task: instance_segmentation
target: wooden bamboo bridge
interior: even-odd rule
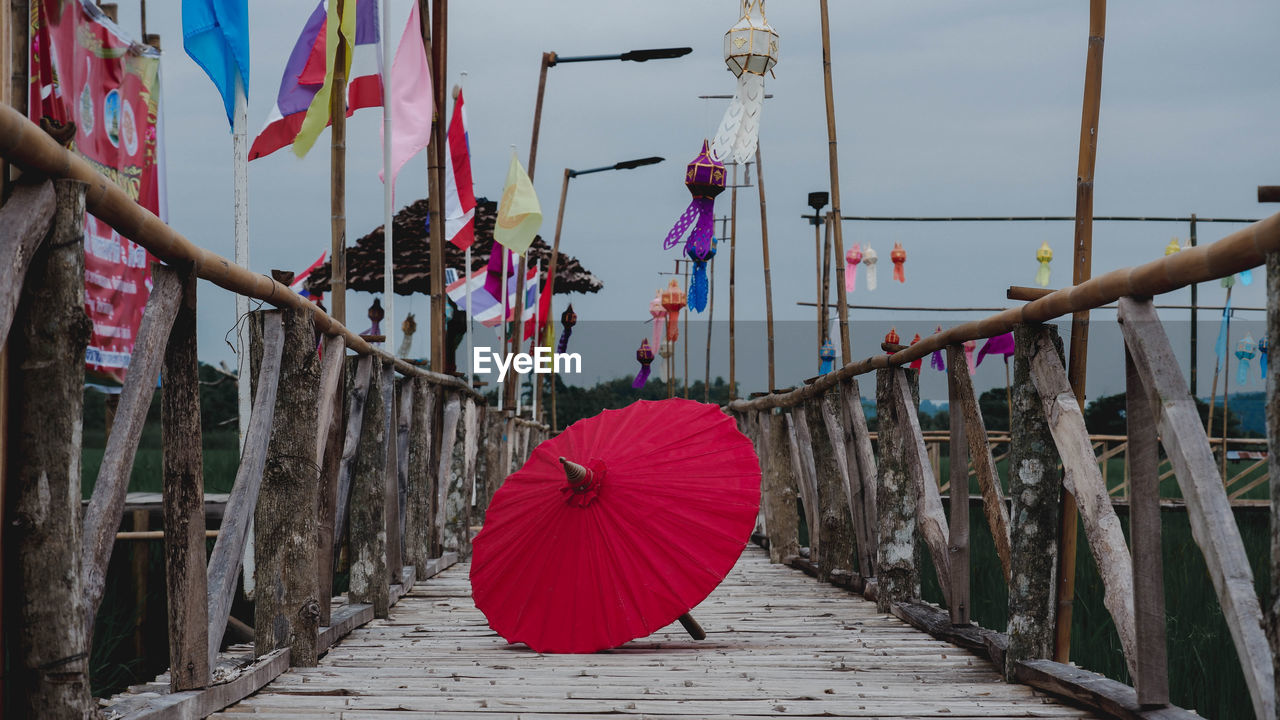
[[[1159,445],[1164,447],[1205,560],[1259,719],[1275,717],[1276,611],[1263,612],[1220,470],[1151,299],[1163,293],[1267,264],[1269,339],[1280,343],[1280,215],[1271,216],[1215,243],[1110,273],[829,373],[801,387],[734,402],[725,408],[754,443],[763,465],[763,500],[755,541],[724,585],[696,610],[710,637],[692,644],[672,628],[614,651],[590,656],[542,656],[500,640],[470,603],[466,567],[470,538],[495,489],[549,432],[545,426],[493,410],[465,382],[403,362],[374,347],[288,288],[288,277],[255,275],[188,241],[10,107],[0,107],[0,155],[25,176],[0,208],[0,337],[8,346],[4,409],[4,632],[9,651],[9,702],[24,717],[77,718],[89,716],[88,653],[142,423],[163,370],[164,530],[170,673],[106,702],[101,713],[111,718],[304,717],[688,716],[1037,717],[1183,718],[1195,714],[1169,705],[1159,521]],[[80,516],[80,436],[87,322],[83,313],[83,218],[86,210],[161,258],[92,500]],[[251,313],[253,408],[242,457],[212,555],[206,558],[195,331],[199,279],[275,306]],[[1130,539],[1126,541],[1049,321],[1117,301],[1126,346]],[[1053,660],[1059,500],[1063,487],[1076,498],[1134,688]],[[972,463],[1008,590],[1009,627],[988,630],[971,623],[969,493],[956,493],[949,514],[917,419],[915,375],[903,366],[936,350],[949,353],[951,486],[966,485]],[[962,354],[962,343],[1011,331],[1017,342],[1008,492],[1003,491]],[[257,580],[253,645],[227,645],[224,637],[252,522]],[[946,609],[921,601],[921,546],[930,553]],[[873,377],[880,425],[873,442],[862,413],[860,380]],[[1276,485],[1280,422],[1269,400],[1270,485]],[[346,553],[350,589],[333,598],[335,559]],[[808,548],[800,548],[798,498],[808,530]],[[1270,388],[1280,387],[1280,363],[1270,363]]]

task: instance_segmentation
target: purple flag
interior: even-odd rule
[[[988,339],[978,353],[976,365],[980,365],[984,357],[988,355],[1002,355],[1007,357],[1015,353],[1015,345],[1013,333],[1007,333]]]

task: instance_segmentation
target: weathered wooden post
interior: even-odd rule
[[[57,207],[51,233],[33,255],[9,340],[11,404],[8,469],[8,511],[3,528],[10,582],[6,586],[11,683],[22,690],[18,714],[33,718],[86,718],[92,709],[88,672],[89,638],[81,580],[80,498],[84,365],[91,324],[84,311],[84,183],[67,180],[55,181]]]
[[[342,337],[328,336],[322,342],[320,381],[321,393],[318,405],[318,418],[316,432],[316,461],[320,468],[317,526],[317,569],[321,627],[328,626],[331,621],[331,604],[333,589],[335,516],[337,507],[337,489],[342,457],[345,422],[346,369],[345,342]]]
[[[1030,359],[1041,336],[1051,338],[1059,354],[1062,348],[1054,327],[1040,325],[1022,325],[1015,328],[1015,348],[1011,438],[1009,464],[1009,492],[1012,502],[1010,533],[1010,561],[1008,647],[1004,671],[1006,678],[1012,680],[1017,663],[1025,660],[1050,658],[1053,652],[1056,604],[1055,589],[1057,566],[1060,483],[1059,458],[1038,393],[1031,379]]]
[[[864,411],[857,377],[845,381],[840,384],[841,418],[845,436],[845,450],[850,478],[849,491],[851,498],[851,511],[861,515],[861,523],[855,522],[855,528],[861,527],[858,551],[859,570],[865,579],[875,578],[877,571],[876,562],[878,543],[877,478],[877,466]]]
[[[948,551],[948,524],[943,510],[937,481],[928,458],[918,420],[919,393],[917,372],[900,369],[894,373],[893,401],[897,404],[897,425],[906,459],[906,467],[914,500],[915,526],[930,552],[944,601],[950,607],[952,603],[950,588],[950,559]]]
[[[405,562],[414,566],[418,577],[426,577],[427,563],[431,556],[431,500],[434,488],[434,478],[432,453],[434,436],[437,425],[437,400],[439,389],[422,376],[411,379],[414,398],[412,406],[409,447],[408,472],[408,485],[405,507]]]
[[[877,506],[878,510],[877,607],[881,613],[889,612],[892,604],[920,596],[919,548],[917,540],[915,495],[907,463],[908,450],[901,404],[895,400],[896,384],[894,374],[902,371],[896,368],[877,369],[878,469]],[[915,391],[915,373],[908,373],[907,379]]]
[[[771,563],[780,563],[799,554],[797,501],[798,493],[798,481],[791,462],[791,447],[783,415],[765,411],[759,417],[762,445],[765,450],[762,500],[765,516],[765,524],[769,538],[769,554]]]
[[[345,402],[347,416],[336,486],[333,541],[333,556],[335,560],[340,557],[344,536],[348,534],[351,501],[358,457],[366,421],[366,407],[372,397],[372,384],[377,360],[371,355],[346,358],[345,374],[348,391]]]
[[[441,432],[435,480],[435,495],[433,499],[433,515],[431,527],[432,537],[432,557],[440,557],[446,550],[447,500],[448,491],[451,484],[451,473],[461,411],[461,401],[456,391],[442,389],[445,395]],[[510,433],[507,439],[510,443],[511,437]]]
[[[968,373],[962,357],[962,347],[953,345],[948,347],[949,482],[950,508],[948,547],[950,574],[951,601],[949,605],[950,618],[953,625],[969,625],[971,611],[970,588],[969,482],[966,425],[963,413],[960,409],[960,389],[954,379],[960,372]]]
[[[387,562],[387,536],[385,495],[386,491],[387,431],[382,391],[384,376],[380,360],[375,357],[372,361],[368,391],[355,459],[349,511],[350,535],[349,542],[350,574],[349,597],[352,603],[368,603],[373,605],[375,617],[384,618],[388,616],[390,603]]]
[[[817,478],[818,513],[822,540],[817,558],[819,578],[825,580],[850,580],[853,572],[855,547],[854,528],[848,495],[848,471],[843,459],[843,431],[837,422],[828,423],[832,408],[839,407],[839,388],[834,386],[823,395],[805,402],[803,409],[810,433],[812,454]],[[837,447],[842,449],[837,455]]]
[[[399,425],[396,386],[396,375],[393,363],[385,362],[382,369],[382,394],[384,430],[385,473],[384,482],[384,520],[386,531],[386,562],[389,584],[400,583],[403,566],[400,517],[399,480]]]
[[[793,471],[798,484],[799,495],[802,502],[809,543],[810,557],[816,560],[821,542],[821,532],[815,472],[811,449],[809,445],[809,434],[803,411],[788,407],[783,413]]]
[[[255,653],[260,656],[283,647],[291,647],[291,664],[303,667],[314,666],[318,660],[317,644],[320,613],[316,554],[320,473],[315,458],[320,372],[311,313],[299,310],[264,311],[281,314],[285,334],[280,381],[265,470],[254,517],[255,553]]]
[[[397,433],[396,437],[398,513],[397,522],[400,529],[401,566],[415,565],[408,558],[407,540],[409,532],[406,526],[409,483],[409,450],[413,416],[414,388],[414,377],[404,377],[397,380]]]
[[[157,265],[153,269],[153,279],[160,274],[182,274],[182,299],[165,348],[162,397],[163,488],[165,572],[171,685],[173,692],[206,687],[211,680],[208,646],[208,621],[206,549],[199,380],[196,329],[197,278],[191,269],[177,270]]]

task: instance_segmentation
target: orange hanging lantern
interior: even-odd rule
[[[680,310],[686,306],[686,294],[679,286],[676,280],[672,279],[666,289],[661,294],[662,305],[667,311],[667,340],[674,342],[679,338],[679,329],[678,325]]]
[[[905,283],[905,279],[904,266],[906,258],[906,253],[900,242],[895,242],[894,247],[890,254],[890,258],[893,264],[893,273],[894,279],[901,283]]]
[[[899,345],[901,339],[896,330],[896,328],[891,328],[884,338],[884,343],[891,345]],[[888,354],[893,354],[892,351],[888,351]]]

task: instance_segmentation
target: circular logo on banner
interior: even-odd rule
[[[86,137],[92,134],[95,126],[95,110],[92,95],[87,83],[81,92],[79,100],[79,131]]]
[[[121,124],[121,98],[118,89],[112,89],[105,97],[103,108],[103,121],[104,129],[109,140],[114,147],[119,147]]]
[[[121,115],[121,138],[123,141],[126,152],[131,156],[136,154],[138,146],[138,136],[135,115],[131,104],[124,100],[123,105],[123,111]]]

